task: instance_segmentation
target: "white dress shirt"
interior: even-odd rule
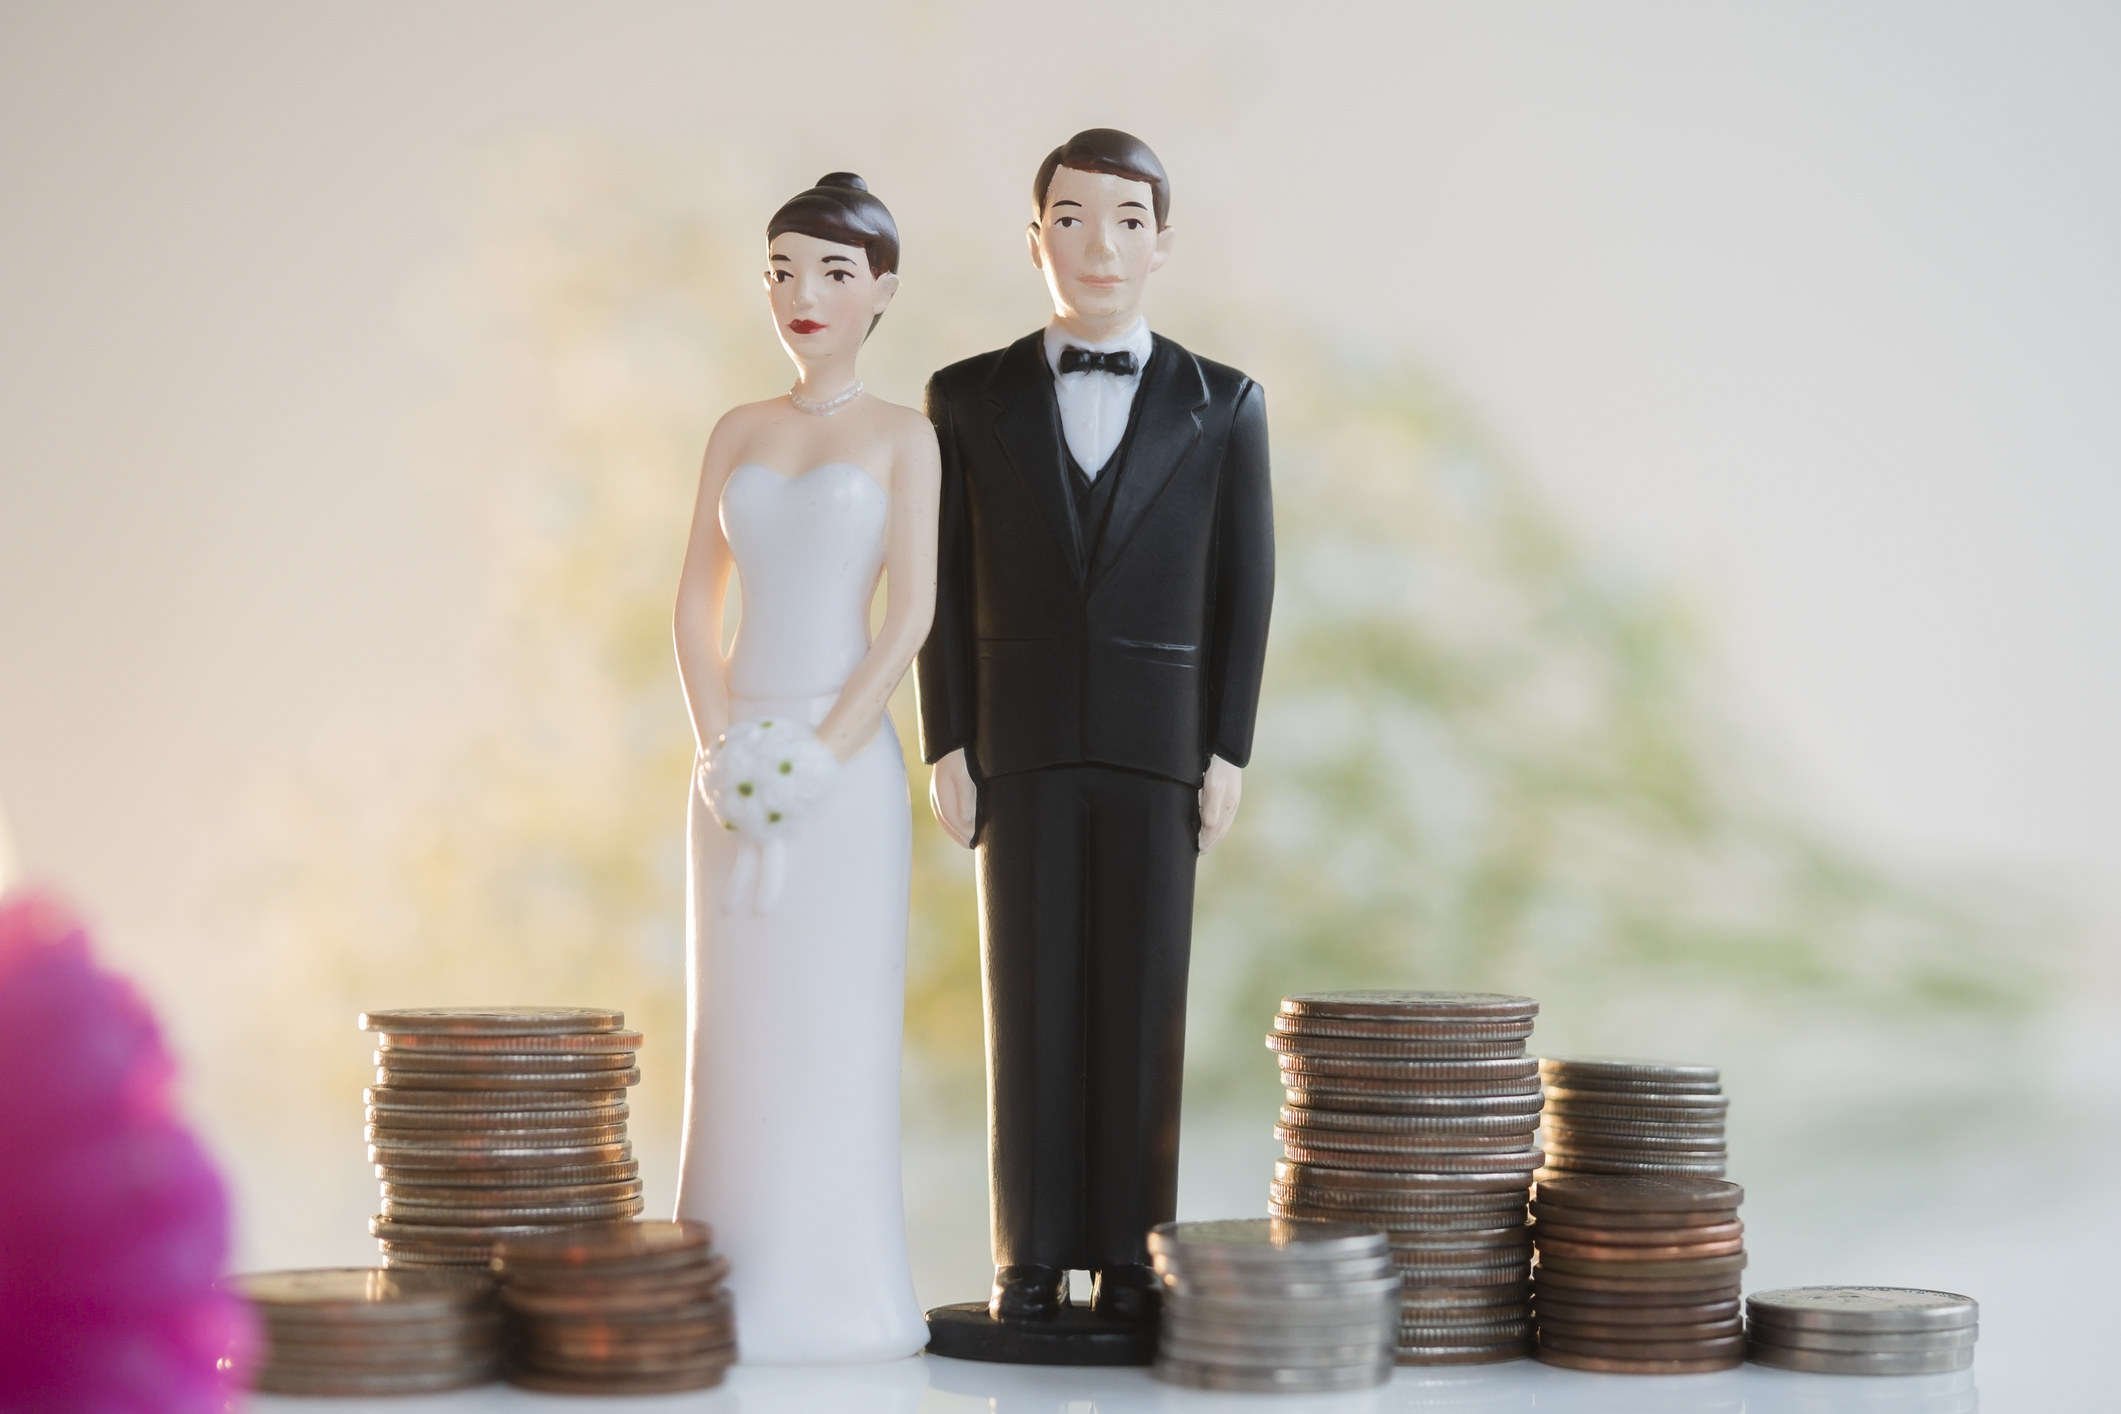
[[[1066,445],[1077,463],[1092,480],[1109,462],[1125,432],[1134,397],[1153,347],[1153,338],[1144,319],[1138,319],[1128,331],[1111,341],[1092,343],[1069,335],[1056,321],[1047,327],[1043,339],[1047,363],[1055,378],[1055,389]],[[1072,346],[1099,353],[1126,350],[1134,355],[1137,371],[1133,377],[1083,370],[1063,375],[1058,371],[1062,350]]]

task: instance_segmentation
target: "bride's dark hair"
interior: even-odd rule
[[[773,216],[766,231],[769,243],[781,233],[792,232],[841,245],[863,248],[873,277],[898,270],[900,248],[896,225],[886,206],[868,190],[862,178],[850,172],[833,172],[821,177],[813,187],[788,200]]]

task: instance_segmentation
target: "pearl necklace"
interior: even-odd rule
[[[842,392],[829,399],[814,402],[806,400],[799,394],[800,383],[791,388],[789,396],[793,406],[804,413],[820,417],[832,415],[849,404],[863,392],[863,384],[858,380]]]

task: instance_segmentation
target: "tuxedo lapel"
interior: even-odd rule
[[[1210,402],[1206,383],[1193,356],[1175,343],[1158,336],[1137,397],[1141,400],[1124,473],[1115,489],[1109,517],[1090,569],[1089,581],[1092,586],[1119,558],[1136,529],[1199,440],[1202,430],[1200,412]]]
[[[1030,496],[1037,502],[1062,556],[1079,586],[1086,568],[1072,510],[1067,501],[1057,409],[1051,390],[1051,372],[1044,360],[1042,333],[1034,333],[1007,348],[986,388],[986,397],[994,409],[994,429],[1002,450]]]

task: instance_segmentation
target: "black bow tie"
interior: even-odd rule
[[[1125,349],[1106,352],[1094,351],[1075,346],[1066,346],[1059,355],[1059,372],[1064,375],[1082,371],[1107,373],[1125,377],[1134,376],[1138,371],[1134,353]]]

